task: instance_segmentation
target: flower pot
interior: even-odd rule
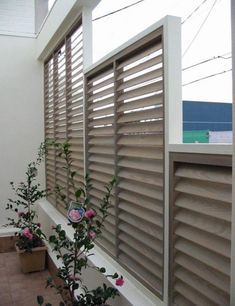
[[[46,246],[38,247],[32,249],[32,252],[27,252],[24,250],[20,250],[16,244],[16,249],[20,262],[21,267],[21,271],[24,273],[34,272],[41,271],[45,269],[45,263],[47,247]]]

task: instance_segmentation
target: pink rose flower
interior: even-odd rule
[[[92,230],[88,232],[88,236],[92,239],[94,239],[96,237],[96,233]]]
[[[29,239],[30,240],[34,239],[33,238],[33,237],[32,233],[31,233],[29,228],[27,226],[25,229],[24,227],[23,234],[23,235]]]
[[[116,285],[119,286],[123,286],[124,282],[124,281],[123,277],[120,277],[116,279]]]
[[[80,212],[76,209],[72,209],[69,213],[69,216],[71,220],[76,222],[76,221],[80,220],[82,216],[81,216]]]
[[[85,217],[89,219],[93,218],[96,214],[95,210],[94,210],[92,208],[88,209],[85,213]]]

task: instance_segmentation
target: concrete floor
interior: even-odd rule
[[[61,299],[55,292],[55,290],[51,288],[45,288],[46,280],[49,275],[48,271],[24,274],[20,271],[20,267],[18,261],[17,255],[14,251],[9,253],[0,253],[0,306],[37,306],[37,295],[41,295],[44,296],[45,302],[51,303],[54,306],[58,306]]]

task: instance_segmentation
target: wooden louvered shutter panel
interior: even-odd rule
[[[114,175],[114,155],[115,153],[114,144],[114,79],[113,68],[107,68],[106,70],[87,80],[87,128],[88,159],[88,163],[87,167],[89,175],[91,179],[92,188],[90,192],[91,199],[91,203],[98,212],[98,208],[106,190],[104,187],[107,183],[111,181]],[[102,231],[102,236],[99,240],[99,243],[112,254],[115,254],[115,213],[114,208],[110,208],[109,211],[110,215],[105,222],[105,227]],[[114,200],[112,195],[111,201],[114,205]]]
[[[45,138],[55,140],[59,143],[64,143],[66,140],[70,145],[73,162],[71,171],[76,171],[79,175],[75,177],[76,189],[83,180],[84,175],[83,156],[83,52],[82,29],[81,23],[78,23],[62,41],[52,54],[49,61],[45,62]],[[62,194],[66,196],[67,202],[74,199],[74,191],[69,181],[67,171],[65,168],[65,161],[59,157],[56,151],[49,148],[49,152],[46,158],[46,175],[47,187],[54,190],[55,186],[59,187]],[[59,195],[56,196],[52,194],[48,199],[57,206],[62,213],[66,214],[65,204]]]
[[[213,155],[207,160],[208,164],[203,164],[180,162],[175,163],[174,178],[173,227],[173,236],[172,265],[173,269],[172,274],[172,293],[173,305],[224,306],[229,306],[230,278],[231,219],[232,181],[232,171],[230,166],[223,166],[223,156],[218,163],[213,163]],[[183,160],[187,160],[186,156]]]
[[[64,43],[54,54],[55,84],[56,88],[55,89],[54,101],[55,107],[55,140],[60,143],[64,143],[67,138],[67,112],[66,89],[66,48]],[[67,196],[67,172],[65,168],[64,170],[65,165],[65,161],[60,157],[56,153],[56,166],[55,170],[56,180],[56,186],[61,189],[61,193]],[[65,213],[65,206],[62,200],[58,194],[56,201],[57,206],[59,210],[63,213]]]
[[[77,188],[82,181],[83,183],[84,173],[84,168],[83,161],[84,163],[83,150],[83,52],[82,29],[82,25],[80,25],[75,31],[71,33],[70,37],[66,40],[67,56],[67,92],[66,96],[67,100],[67,137],[70,148],[72,152],[73,166],[71,170],[76,171],[78,175],[74,176],[74,180]],[[73,188],[70,183],[69,187],[68,194],[70,200],[75,200]]]
[[[55,136],[54,133],[54,76],[53,72],[54,68],[53,56],[45,65],[44,72],[44,91],[45,109],[44,114],[45,112],[45,138],[49,140],[53,140]],[[46,185],[48,189],[53,190],[55,186],[55,153],[53,149],[49,149],[48,153],[46,157]],[[55,205],[55,197],[54,193],[50,193],[48,199],[51,203]]]
[[[139,52],[125,56],[124,60],[117,61],[117,130],[118,138],[117,142],[118,176],[118,256],[121,263],[138,276],[150,287],[162,294],[163,267],[163,184],[163,66],[162,45],[160,39],[142,47]]]

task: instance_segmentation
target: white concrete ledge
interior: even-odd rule
[[[1,228],[0,229],[0,237],[5,237],[12,236],[16,235],[14,234],[20,230],[16,228],[7,228],[3,227]]]
[[[94,256],[89,257],[90,261],[96,266],[100,267],[104,266],[108,274],[112,274],[116,272],[122,275],[125,279],[125,283],[123,287],[117,287],[120,293],[125,299],[118,300],[122,303],[111,305],[116,305],[128,306],[132,305],[137,306],[166,306],[162,301],[146,288],[123,268],[112,258],[108,255],[99,247],[96,245],[92,252]],[[46,232],[47,236],[51,230],[52,225],[57,224],[61,224],[63,229],[66,231],[68,237],[72,239],[73,235],[73,229],[67,224],[68,222],[66,218],[59,212],[46,200],[40,200],[38,203],[37,211],[39,219],[44,230],[44,227]],[[49,253],[56,266],[60,266],[60,262],[56,262],[56,258],[49,247]],[[115,280],[108,280],[115,288]]]
[[[194,143],[196,144],[170,144],[168,147],[168,152],[189,153],[208,154],[213,154],[228,155],[232,155],[233,147],[233,145],[231,144],[198,144]]]

